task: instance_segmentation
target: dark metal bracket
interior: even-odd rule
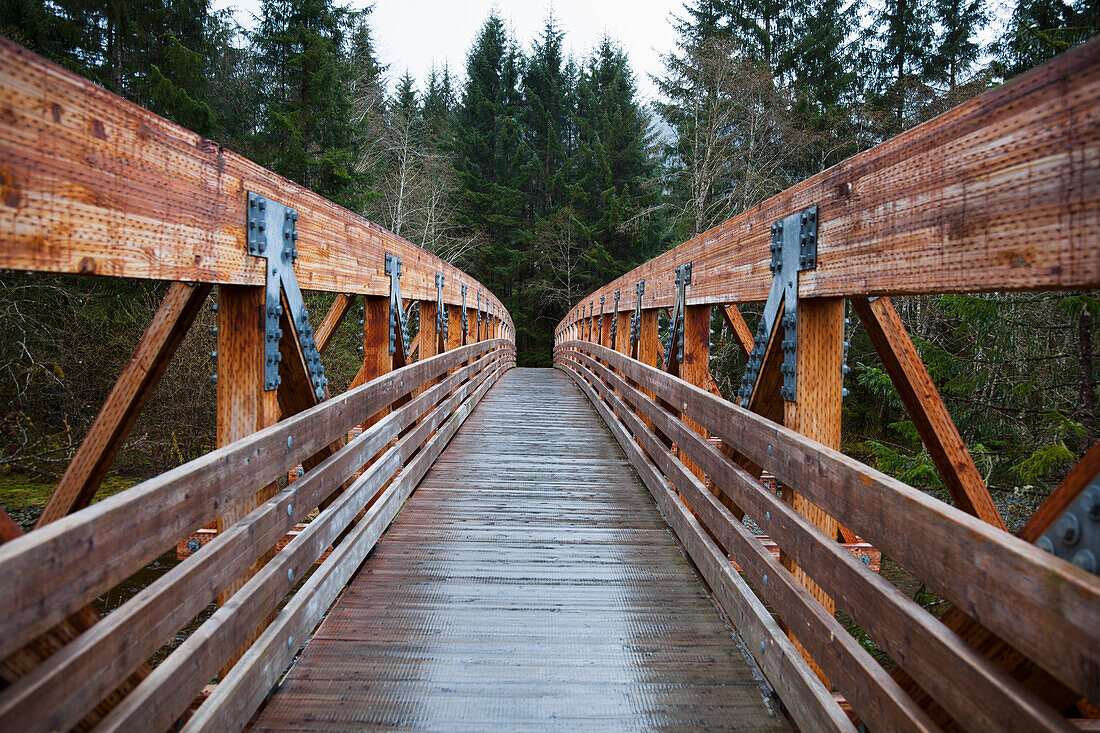
[[[615,307],[612,316],[612,320],[610,328],[610,342],[613,349],[617,347],[617,332],[618,316],[620,296],[620,290],[616,290],[614,294],[615,302]]]
[[[481,298],[482,296],[480,290],[477,293],[477,323],[479,334],[482,321],[481,304]]]
[[[407,362],[407,351],[405,315],[400,288],[400,279],[402,272],[402,260],[394,254],[387,252],[385,256],[385,274],[390,277],[390,288],[389,303],[390,307],[389,340],[389,354],[394,355],[397,351],[397,341],[399,336],[402,360]]]
[[[436,327],[436,332],[441,334],[445,343],[448,336],[448,328],[447,307],[443,298],[443,289],[445,285],[445,275],[438,273],[436,274],[437,300]]]
[[[642,299],[645,288],[645,280],[643,279],[636,282],[636,294],[637,296],[635,309],[632,315],[631,326],[631,348],[633,353],[637,346],[640,335],[642,303]]]
[[[1068,561],[1093,574],[1100,574],[1100,509],[1100,476],[1096,476],[1093,480],[1047,532],[1038,539],[1037,546],[1043,550]]]
[[[676,295],[669,329],[665,345],[665,366],[666,370],[671,366],[672,360],[673,348],[675,345],[677,356],[677,363],[682,363],[683,357],[683,342],[684,320],[686,304],[686,286],[691,283],[692,263],[688,262],[677,267],[675,283],[676,287]]]
[[[605,296],[601,295],[600,300],[600,311],[598,323],[599,330],[597,336],[597,343],[602,342],[602,333],[604,318],[604,314]]]
[[[774,278],[754,340],[754,345],[748,357],[746,369],[738,392],[741,406],[747,408],[758,381],[767,347],[780,317],[784,328],[782,346],[784,357],[781,369],[783,380],[780,392],[785,401],[795,401],[797,380],[798,272],[817,268],[817,204],[802,211],[784,218],[772,225],[771,260],[770,268]]]
[[[462,306],[461,311],[461,317],[463,340],[465,340],[468,336],[468,317],[466,304],[467,286],[468,285],[464,284],[461,287]]]
[[[284,297],[290,321],[305,361],[316,398],[320,401],[324,399],[324,389],[328,383],[293,268],[298,255],[296,244],[298,237],[296,226],[298,215],[297,210],[249,191],[247,213],[247,252],[266,260],[265,341],[264,388],[269,391],[277,389],[281,382],[279,367],[281,362],[280,343],[283,335],[280,320],[284,312]]]

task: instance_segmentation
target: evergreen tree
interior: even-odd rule
[[[977,40],[977,34],[985,23],[986,17],[981,0],[935,0],[934,5],[935,20],[939,28],[935,41],[935,52],[931,58],[927,76],[933,80],[945,83],[949,94],[963,81],[963,77],[977,61],[981,52],[981,47]]]
[[[360,177],[357,164],[361,128],[355,122],[351,92],[342,79],[345,68],[345,41],[355,19],[354,14],[328,0],[265,0],[259,29],[254,38],[262,77],[267,81],[257,151],[262,163],[293,180],[350,208],[361,206]]]
[[[739,42],[740,52],[750,60],[763,63],[774,73],[792,42],[792,15],[795,4],[788,0],[730,0],[729,5],[731,35]]]
[[[442,145],[453,112],[456,106],[456,101],[449,70],[445,64],[441,73],[433,66],[429,75],[422,108],[422,114],[429,138],[437,145]]]
[[[1080,0],[1075,4],[1057,0],[1018,0],[1003,34],[995,46],[1000,71],[1003,76],[1008,77],[1021,73],[1048,60],[1059,53],[1087,40],[1100,32],[1100,4],[1093,0]]]
[[[525,203],[521,131],[517,118],[521,111],[519,84],[519,55],[500,18],[491,14],[480,31],[467,60],[466,82],[457,114],[453,153],[460,189],[457,205],[459,222],[470,234],[481,238],[481,244],[471,259],[472,272],[500,297],[510,302],[518,253],[523,244]],[[523,338],[523,322],[515,318],[519,337]]]
[[[546,22],[542,39],[535,44],[531,56],[527,61],[522,85],[523,99],[523,111],[521,117],[524,141],[530,152],[529,185],[528,192],[535,216],[545,216],[563,201],[565,167],[568,154],[572,97],[572,72],[564,63],[562,48],[563,35],[551,18]]]
[[[876,106],[886,114],[882,127],[882,136],[886,137],[906,129],[916,121],[914,114],[919,104],[929,98],[923,74],[930,64],[932,51],[933,25],[928,0],[885,0],[883,7],[875,16],[870,30],[872,55],[869,64],[875,75],[874,94]]]

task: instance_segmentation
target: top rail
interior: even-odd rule
[[[692,261],[694,273],[687,303],[697,305],[764,301],[771,283],[769,242],[771,223],[813,205],[818,205],[819,237],[816,269],[801,272],[797,294],[804,297],[1087,288],[1100,286],[1100,48],[1100,39],[1095,39],[1007,83],[802,182],[649,261],[580,300],[561,322],[571,325],[604,296],[606,312],[614,310],[614,291],[620,291],[619,312],[635,307],[634,283],[645,278],[644,308],[672,306],[676,265]]]
[[[407,299],[436,300],[436,273],[446,276],[443,303],[462,305],[462,285],[467,287],[466,307],[473,309],[477,291],[482,294],[482,307],[500,312],[512,329],[506,309],[485,286],[457,268],[395,234],[208,140],[121,98],[7,40],[0,38],[0,239],[0,269],[230,284],[265,285],[265,262],[246,253],[246,194],[254,192],[292,207],[299,213],[300,257],[295,268],[299,285],[307,290],[387,296],[390,284],[385,272],[386,251],[403,259],[402,291]]]

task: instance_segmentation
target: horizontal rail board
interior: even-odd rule
[[[1065,730],[1065,722],[1061,715],[964,642],[886,580],[855,559],[843,547],[820,532],[812,523],[692,430],[590,356],[572,352],[585,368],[623,395],[697,464],[735,503],[769,531],[797,565],[808,573],[893,659],[897,661],[967,729],[1009,729],[1021,723],[1034,730]],[[737,521],[709,492],[691,492],[689,501],[696,510],[726,522]],[[719,536],[724,530],[707,523],[712,532]]]
[[[499,300],[476,279],[397,235],[214,143],[127,101],[5,39],[0,39],[0,230],[0,269],[228,284],[265,285],[265,260],[246,254],[247,193],[251,191],[297,209],[300,258],[293,269],[302,290],[389,295],[384,255],[391,251],[403,260],[402,294],[409,299],[436,300],[435,273],[445,274],[444,303],[460,305],[462,284],[468,286],[466,305],[475,308],[477,291],[482,293],[482,309],[497,308],[508,317]]]
[[[671,307],[675,297],[675,266],[693,262],[687,304],[719,304],[764,301],[771,285],[770,225],[786,216],[817,204],[819,229],[816,269],[799,273],[799,297],[811,297],[1084,288],[1100,287],[1100,39],[1094,39],[1007,83],[802,182],[627,273],[578,302],[558,327],[574,324],[602,296],[610,313],[616,289],[621,292],[620,311],[634,308],[636,281],[646,279],[643,308]]]
[[[141,568],[194,529],[209,522],[247,494],[324,449],[368,417],[412,392],[415,388],[470,359],[493,350],[512,350],[510,341],[491,340],[456,349],[387,374],[274,425],[8,543],[0,545],[0,584],[7,592],[7,612],[0,620],[0,657],[9,654]]]
[[[1100,624],[1096,624],[1100,592],[1100,578],[849,457],[669,375],[596,344],[577,341],[565,346],[590,355],[655,395],[788,485],[864,538],[1065,683],[1089,699],[1100,699]]]
[[[134,669],[146,661],[165,642],[256,560],[355,472],[457,385],[502,359],[501,352],[490,352],[450,375],[386,417],[292,483],[239,522],[219,533],[199,551],[158,579],[94,627],[0,693],[0,730],[15,726],[17,721],[36,721],[41,728],[67,730]]]

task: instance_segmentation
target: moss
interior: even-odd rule
[[[43,480],[42,477],[13,472],[0,472],[0,505],[26,532],[31,529],[52,495],[56,487],[56,481]],[[98,501],[138,484],[142,479],[125,476],[109,476],[104,481],[96,495],[94,501]]]

